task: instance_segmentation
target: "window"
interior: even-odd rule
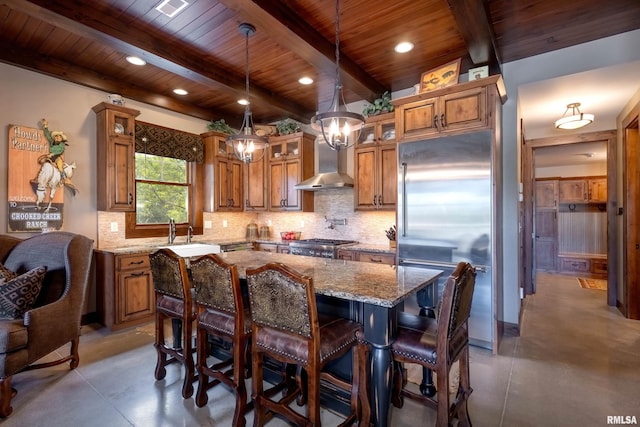
[[[202,194],[203,182],[202,143],[199,136],[136,121],[135,138],[135,170],[136,212],[126,213],[126,238],[167,236],[169,219],[173,218],[177,224],[176,235],[186,235],[187,226],[192,225],[195,234],[202,234],[203,212]]]
[[[174,219],[176,223],[187,223],[189,216],[189,195],[191,191],[191,186],[187,179],[187,161],[183,160],[140,153],[135,153],[136,195],[136,224],[167,224],[170,218]]]

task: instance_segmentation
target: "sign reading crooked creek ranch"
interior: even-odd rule
[[[59,230],[63,224],[64,187],[55,188],[53,198],[49,199],[52,189],[46,186],[44,181],[37,182],[42,168],[46,162],[41,165],[38,161],[40,157],[49,153],[49,143],[43,131],[39,129],[16,125],[10,125],[8,139],[8,216],[7,221],[9,232],[33,232]],[[38,201],[39,192],[42,199],[39,203]]]

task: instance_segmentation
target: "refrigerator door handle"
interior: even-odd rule
[[[443,268],[454,269],[457,267],[457,263],[453,262],[447,262],[426,260],[422,260],[406,258],[407,259],[400,259],[399,265],[416,265],[423,266],[431,268]],[[488,266],[484,265],[472,265],[478,273],[479,272],[486,273],[488,270]]]
[[[402,223],[402,237],[407,237],[407,227],[408,223],[407,218],[408,217],[407,212],[407,199],[406,184],[407,168],[407,164],[408,163],[404,162],[401,164],[402,168],[402,219],[401,217]]]

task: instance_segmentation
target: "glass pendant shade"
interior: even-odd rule
[[[587,125],[594,121],[594,114],[582,113],[579,109],[580,103],[572,103],[567,105],[567,108],[562,118],[555,121],[555,127],[561,129],[577,129]],[[567,111],[568,113],[571,109],[571,115],[567,116]]]
[[[342,85],[340,80],[339,57],[339,0],[336,0],[336,17],[335,21],[336,43],[335,53],[336,59],[336,71],[334,91],[331,105],[329,111],[317,114],[311,118],[310,124],[312,128],[320,133],[323,141],[332,149],[337,151],[352,146],[359,136],[359,132],[364,123],[364,117],[360,114],[350,112],[346,106],[342,93]]]
[[[238,133],[228,137],[226,141],[227,145],[232,145],[235,156],[241,161],[245,163],[257,162],[262,159],[269,144],[266,137],[255,134],[255,129],[250,108],[250,103],[248,102],[245,107],[242,125]],[[240,32],[245,35],[246,69],[246,77],[245,81],[246,95],[245,99],[249,101],[249,56],[248,41],[249,37],[255,33],[256,29],[250,24],[246,23],[242,23],[239,27]]]

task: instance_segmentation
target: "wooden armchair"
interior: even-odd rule
[[[12,376],[23,371],[53,366],[70,361],[70,369],[76,368],[79,363],[78,349],[81,325],[82,311],[91,267],[93,241],[85,236],[64,232],[51,232],[37,235],[18,242],[13,239],[0,239],[0,244],[15,244],[3,261],[4,267],[19,274],[29,271],[37,267],[46,266],[47,271],[42,283],[41,291],[32,308],[24,313],[23,318],[0,320],[0,417],[7,417],[12,413],[11,399],[18,392],[11,387]],[[54,361],[36,364],[33,363],[67,343],[71,343],[70,354]]]

